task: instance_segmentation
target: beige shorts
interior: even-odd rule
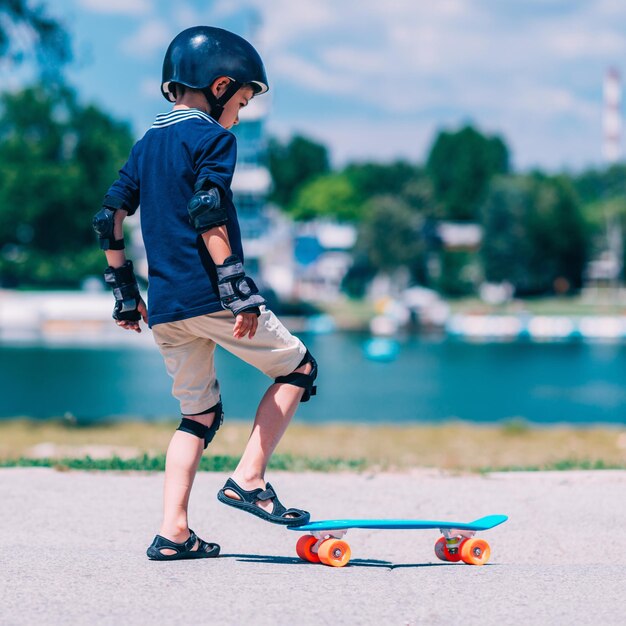
[[[265,307],[261,307],[261,314],[258,319],[258,329],[252,340],[247,337],[240,339],[233,338],[234,316],[228,311],[199,316],[180,321],[157,324],[152,327],[153,336],[164,358],[167,371],[173,380],[172,395],[180,402],[181,414],[192,415],[205,411],[220,401],[220,391],[214,365],[215,346],[219,345],[272,378],[289,374],[299,366],[306,352],[304,344],[287,330],[273,313]]]

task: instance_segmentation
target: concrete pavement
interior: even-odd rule
[[[626,587],[626,471],[449,475],[427,470],[396,474],[361,474],[275,473],[269,477],[285,505],[309,508],[313,519],[349,517],[383,517],[470,520],[495,512],[510,515],[508,523],[481,534],[492,546],[491,562],[483,568],[439,562],[432,551],[438,531],[350,531],[347,537],[352,549],[351,565],[338,569],[305,563],[296,558],[294,547],[299,535],[220,504],[214,497],[227,476],[205,472],[197,476],[191,503],[191,526],[202,538],[222,544],[220,559],[164,563],[148,561],[144,552],[159,526],[163,474],[58,471],[47,469],[1,469],[0,476],[0,623],[4,625],[51,624],[280,624],[623,624],[623,594]]]

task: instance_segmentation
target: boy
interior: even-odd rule
[[[266,306],[253,281],[245,275],[239,227],[230,187],[236,160],[236,141],[229,129],[238,123],[239,110],[268,87],[264,66],[256,50],[245,39],[222,29],[200,26],[185,30],[172,41],[165,55],[161,93],[175,105],[171,112],[157,116],[155,123],[132,149],[130,157],[106,195],[100,212],[94,218],[94,225],[109,265],[103,274],[115,293],[114,319],[121,328],[141,332],[140,319],[149,324],[173,382],[172,394],[180,401],[182,420],[168,447],[165,474],[163,519],[159,533],[146,552],[152,560],[217,557],[220,546],[200,540],[188,526],[187,512],[189,495],[201,455],[218,431],[223,417],[219,386],[212,363],[216,343],[275,379],[258,406],[252,432],[239,464],[218,495],[219,501],[277,524],[298,525],[308,522],[310,513],[299,509],[286,509],[264,477],[267,463],[300,402],[315,394],[316,362],[300,340],[290,334]],[[125,258],[122,222],[141,205],[141,225],[149,267],[149,314],[140,295],[131,262]]]

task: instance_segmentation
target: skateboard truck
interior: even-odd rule
[[[475,531],[441,528],[440,531],[442,533],[445,540],[445,548],[450,555],[457,555],[459,551],[460,546],[464,539],[471,539],[476,533]]]
[[[319,552],[319,548],[324,541],[332,539],[336,539],[341,540],[348,533],[347,529],[342,529],[334,530],[330,530],[318,531],[311,531],[309,536],[313,536],[316,540],[316,541],[310,548],[311,551],[317,554]]]

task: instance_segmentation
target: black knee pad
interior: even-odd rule
[[[296,369],[300,368],[307,363],[311,363],[312,367],[311,372],[308,374],[293,372],[285,376],[277,377],[274,382],[289,384],[302,388],[304,391],[301,402],[307,402],[311,397],[316,395],[317,388],[314,382],[318,374],[318,367],[315,359],[307,349],[306,353],[302,360]]]
[[[212,425],[208,427],[195,420],[187,418],[182,418],[181,422],[177,430],[191,434],[201,439],[204,439],[204,450],[213,439],[216,433],[222,425],[224,415],[221,401],[214,406],[204,412],[194,415],[203,415],[215,412],[215,416]]]

